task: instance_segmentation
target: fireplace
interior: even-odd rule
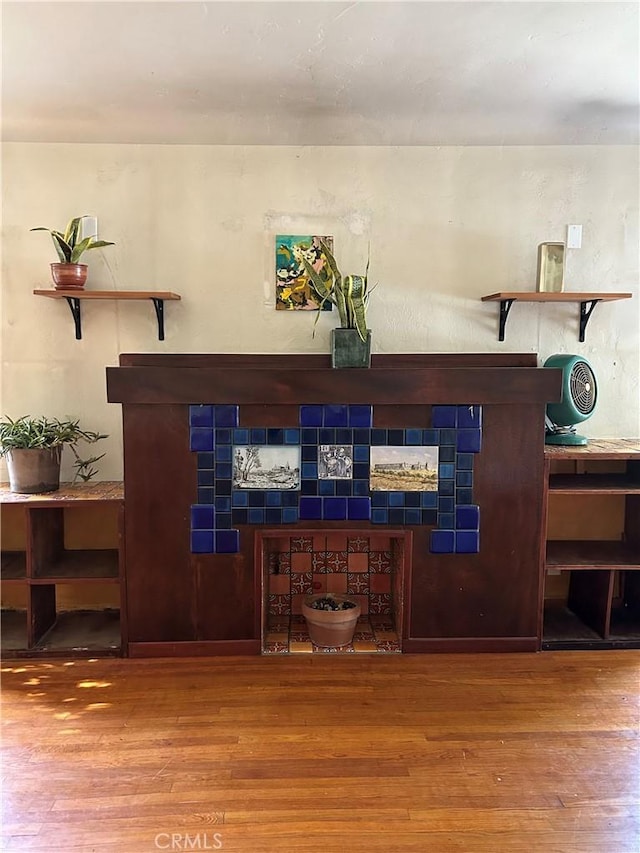
[[[371,614],[387,594],[385,574],[360,555],[357,539],[364,540],[377,565],[385,552],[404,554],[391,575],[397,587],[389,623],[397,635],[402,651],[533,651],[541,646],[541,582],[540,581],[543,517],[544,414],[547,401],[559,400],[561,371],[538,369],[535,354],[373,355],[371,369],[332,370],[328,355],[121,355],[119,367],[106,369],[109,401],[123,404],[124,480],[125,480],[126,638],[129,655],[260,654],[269,649],[268,601],[276,615],[297,619],[300,598],[314,584],[346,587],[361,596]],[[384,481],[389,472],[395,477],[422,478],[417,490]],[[287,580],[275,562],[295,558],[297,570]],[[246,465],[249,454],[257,454],[262,468],[258,475]],[[298,551],[298,540],[311,539],[311,551]],[[326,572],[326,554],[338,570]],[[325,557],[325,571],[314,571]]]

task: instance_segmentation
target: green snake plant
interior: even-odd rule
[[[327,301],[336,306],[342,328],[355,329],[362,341],[366,340],[368,330],[366,323],[366,308],[369,295],[368,276],[369,260],[364,276],[356,275],[342,275],[339,270],[335,258],[326,243],[320,241],[322,255],[325,263],[319,273],[304,257],[302,261],[311,285],[320,302],[320,309]],[[314,330],[320,315],[318,310],[314,324]]]
[[[92,235],[80,240],[81,228],[81,223],[85,216],[71,218],[63,234],[63,232],[42,227],[32,228],[31,231],[47,231],[51,236],[57,253],[61,263],[76,264],[80,262],[80,258],[85,251],[110,245],[114,245],[114,243],[102,240],[96,240]]]

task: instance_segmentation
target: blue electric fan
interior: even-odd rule
[[[548,403],[546,410],[546,426],[545,443],[553,445],[561,445],[578,446],[587,444],[587,438],[576,433],[575,425],[589,418],[595,409],[597,397],[597,385],[591,365],[581,356],[566,354],[556,354],[549,357],[544,363],[544,367],[560,368],[562,372],[562,400],[558,403]]]

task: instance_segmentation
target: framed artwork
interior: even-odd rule
[[[438,491],[439,447],[429,446],[371,446],[370,487],[371,491]]]
[[[233,488],[240,489],[275,490],[294,490],[300,488],[300,446],[293,447],[279,446],[268,447],[254,445],[250,446],[240,446],[236,445],[233,452]]]
[[[302,261],[303,257],[319,272],[323,269],[324,261],[321,252],[321,241],[327,244],[328,248],[333,252],[333,238],[329,236],[289,235],[276,235],[275,255],[276,273],[276,310],[319,310],[319,304],[304,268]],[[321,310],[331,310],[331,303],[325,302]]]

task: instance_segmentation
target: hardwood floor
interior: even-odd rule
[[[500,655],[280,656],[180,660],[10,661],[3,662],[3,850],[45,853],[139,853],[162,850],[220,850],[247,853],[450,853],[636,853],[640,849],[638,724],[640,717],[640,654],[634,650]]]

